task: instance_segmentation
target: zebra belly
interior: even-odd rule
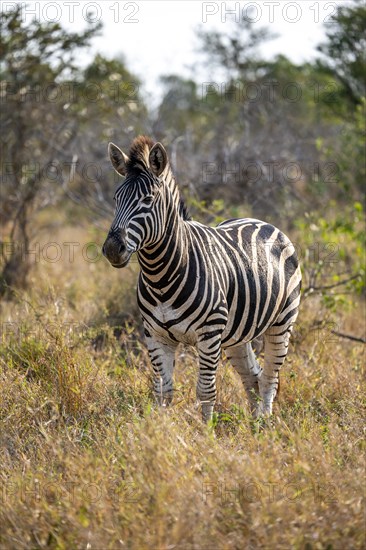
[[[223,349],[240,345],[247,343],[251,341],[261,335],[265,330],[255,329],[249,334],[242,331],[239,331],[229,338],[225,338],[228,331],[224,331],[222,338],[222,347]]]
[[[239,325],[239,327],[233,332],[229,324],[228,323],[222,335],[222,348],[232,347],[246,343],[261,335],[265,330],[257,326],[252,326],[249,331]]]

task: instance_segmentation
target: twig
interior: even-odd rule
[[[357,279],[361,277],[361,274],[357,274],[341,281],[339,281],[330,285],[318,286],[318,287],[310,285],[310,286],[305,289],[304,290],[304,297],[305,297],[309,294],[319,291],[328,290],[335,288],[353,280]]]
[[[366,344],[366,339],[347,334],[341,333],[337,331],[333,330],[329,331],[333,334],[338,336],[344,338],[361,343]]]

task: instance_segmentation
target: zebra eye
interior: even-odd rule
[[[145,205],[149,205],[153,203],[154,197],[152,195],[148,195],[141,199],[141,203]]]

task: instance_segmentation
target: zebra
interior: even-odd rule
[[[205,422],[212,420],[216,396],[216,374],[222,350],[240,376],[248,397],[251,412],[255,418],[270,416],[279,383],[279,372],[287,354],[290,334],[298,314],[301,285],[301,274],[295,248],[287,236],[271,224],[252,218],[226,220],[215,227],[209,227],[191,219],[183,202],[164,147],[145,136],[138,136],[133,142],[128,156],[112,142],[108,147],[110,161],[117,173],[125,178],[115,191],[115,216],[102,249],[104,255],[114,268],[126,267],[133,253],[137,253],[140,270],[137,289],[137,300],[143,323],[147,347],[153,370],[153,389],[159,404],[165,406],[171,403],[173,395],[173,376],[176,349],[179,343],[195,346],[198,352],[199,368],[196,395],[201,404],[202,417]],[[264,361],[261,367],[250,343],[262,336],[264,341]]]

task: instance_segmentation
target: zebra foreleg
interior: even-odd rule
[[[259,389],[258,380],[262,373],[262,369],[258,363],[250,342],[235,347],[229,348],[225,351],[227,357],[240,376],[248,397],[251,412],[254,416],[258,416],[259,408]]]
[[[146,338],[150,360],[152,364],[154,377],[153,378],[153,388],[158,404],[162,406],[170,406],[173,396],[173,374],[175,362],[175,354],[176,346],[169,345],[158,342],[150,336]]]
[[[260,415],[269,416],[272,414],[272,406],[279,387],[279,372],[285,360],[287,354],[289,339],[291,331],[291,327],[283,333],[283,327],[273,326],[265,332],[264,365],[263,372],[259,380],[259,389],[261,398],[260,407]]]
[[[216,388],[216,374],[217,368],[221,354],[221,340],[216,343],[211,339],[200,341],[197,346],[199,357],[199,373],[196,391],[197,399],[200,401],[202,410],[202,418],[204,422],[209,422],[212,418],[217,393]]]

